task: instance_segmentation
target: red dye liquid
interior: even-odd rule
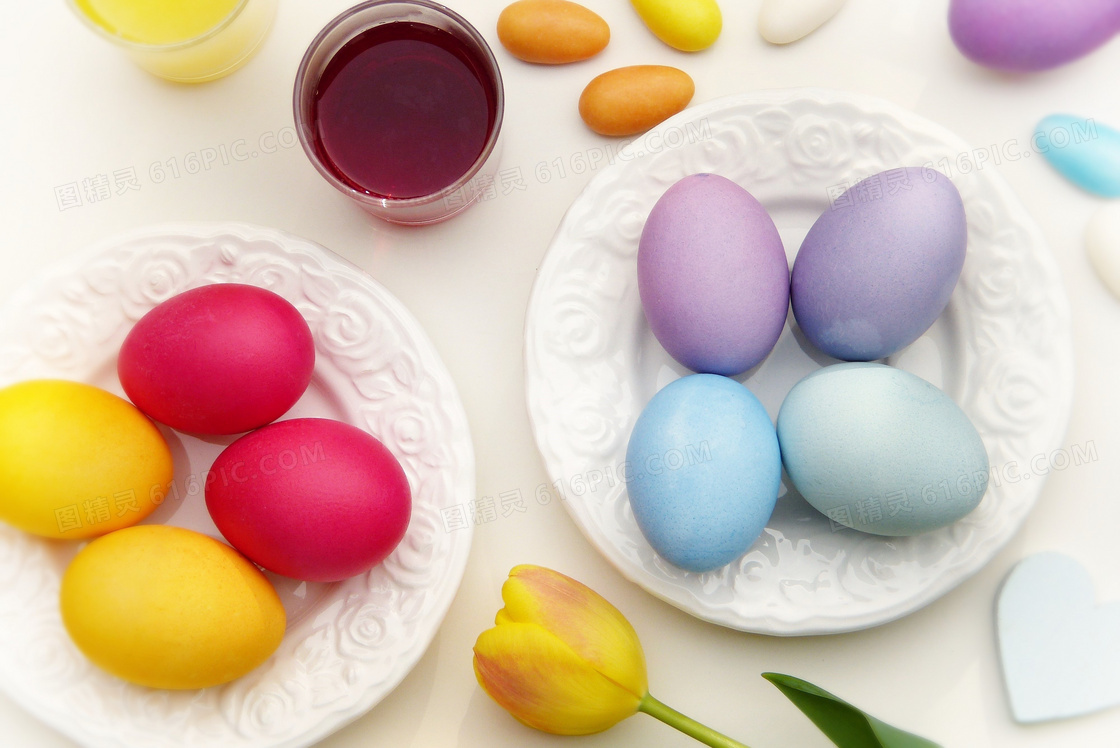
[[[378,197],[409,198],[430,195],[451,185],[468,171],[483,151],[494,125],[497,98],[494,83],[475,53],[466,44],[448,32],[429,25],[409,22],[393,22],[373,27],[346,43],[327,65],[315,89],[311,115],[315,136],[315,147],[321,160],[345,183],[359,191]]]

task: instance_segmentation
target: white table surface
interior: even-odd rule
[[[693,55],[676,52],[652,37],[626,2],[587,1],[612,27],[612,42],[599,58],[550,69],[522,64],[500,49],[493,29],[504,0],[450,0],[489,39],[503,69],[507,99],[503,168],[521,168],[527,189],[484,202],[449,222],[422,230],[389,226],[365,215],[320,179],[298,146],[155,184],[148,177],[149,165],[244,139],[251,145],[292,125],[290,97],[294,72],[309,40],[348,0],[282,0],[277,24],[257,57],[230,78],[196,87],[174,86],[150,77],[79,23],[60,0],[8,3],[0,31],[5,104],[0,126],[3,155],[0,299],[52,262],[104,237],[145,224],[187,220],[238,220],[273,226],[316,240],[367,270],[402,300],[422,322],[456,379],[470,419],[478,460],[478,496],[533,490],[547,479],[532,439],[523,399],[522,330],[527,299],[537,266],[564,211],[595,172],[571,173],[572,157],[612,142],[589,131],[578,118],[576,102],[585,82],[608,68],[641,63],[670,64],[688,71],[697,82],[695,104],[754,88],[824,86],[886,97],[946,126],[979,148],[1014,140],[1024,147],[1041,117],[1063,110],[1119,125],[1120,39],[1073,65],[1031,77],[1011,78],[976,68],[958,54],[947,35],[946,0],[854,0],[816,34],[787,47],[770,47],[755,32],[759,0],[724,1],[724,32],[712,50]],[[1085,222],[1102,201],[1071,187],[1038,156],[996,166],[1034,214],[1058,259],[1073,306],[1078,395],[1065,445],[1094,449],[1099,459],[1052,474],[1024,529],[983,571],[934,604],[898,622],[855,634],[790,640],[742,634],[697,621],[629,584],[589,546],[557,502],[479,525],[464,582],[435,643],[402,685],[368,714],[321,743],[325,747],[492,748],[496,746],[696,746],[643,714],[599,736],[566,740],[531,731],[512,720],[479,689],[471,669],[471,645],[501,605],[499,589],[509,569],[520,562],[549,565],[589,584],[616,604],[636,626],[646,649],[652,692],[664,701],[756,748],[831,745],[758,673],[771,670],[799,675],[847,698],[886,720],[950,746],[1116,746],[1120,730],[1120,708],[1060,723],[1021,728],[1011,720],[1000,677],[993,620],[995,594],[1012,565],[1034,551],[1059,550],[1077,557],[1096,578],[1099,600],[1120,600],[1115,548],[1120,508],[1115,486],[1120,472],[1120,393],[1114,385],[1120,365],[1120,307],[1091,272],[1082,247]],[[60,212],[55,187],[134,167],[142,189]],[[0,696],[0,744],[56,748],[74,745]],[[537,163],[565,163],[568,176],[541,183],[533,174]]]

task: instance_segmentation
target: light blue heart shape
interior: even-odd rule
[[[1078,562],[1060,553],[1047,552],[1028,557],[1014,568],[1000,591],[997,607],[997,624],[1005,681],[1014,717],[1019,723],[1030,723],[1083,715],[1120,704],[1120,602],[1096,606],[1093,580]]]

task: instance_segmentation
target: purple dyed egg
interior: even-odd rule
[[[1087,54],[1103,44],[1120,31],[1120,1],[1110,0],[951,0],[949,15],[949,28],[954,43],[965,56],[978,64],[1005,71],[1025,72],[1049,69],[1064,64]]]
[[[945,308],[960,275],[966,252],[967,228],[962,199],[950,180],[938,172],[923,168],[902,168],[874,175],[851,187],[815,222],[802,243],[792,270],[791,296],[794,315],[805,336],[826,354],[846,361],[870,361],[889,356],[916,340],[929,328]]]
[[[772,350],[784,326],[789,300],[789,269],[780,236],[765,208],[746,190],[722,176],[701,173],[685,177],[668,189],[653,207],[642,232],[637,260],[639,292],[646,318],[656,338],[674,359],[696,372],[734,376],[760,363]]]

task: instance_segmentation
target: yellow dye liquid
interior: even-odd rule
[[[74,7],[94,25],[125,46],[138,65],[157,75],[177,82],[202,82],[227,75],[245,63],[261,44],[274,18],[277,0],[71,0]]]
[[[112,35],[127,41],[149,45],[163,45],[184,42],[206,34],[224,21],[240,4],[242,0],[76,0],[77,7],[96,24]]]

